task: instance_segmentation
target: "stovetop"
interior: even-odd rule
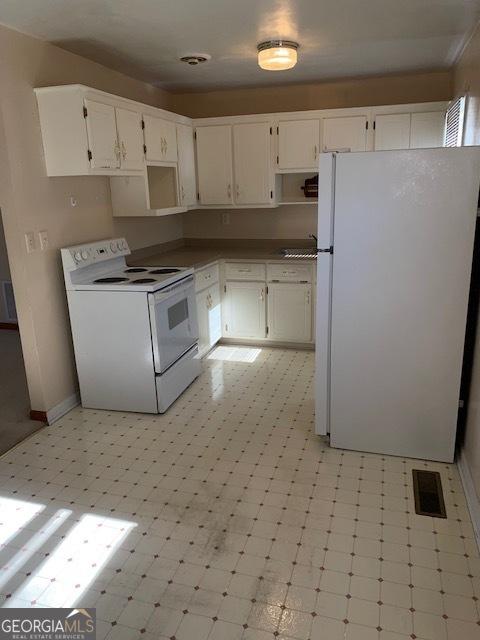
[[[98,277],[86,279],[76,283],[75,289],[104,290],[112,290],[119,291],[124,290],[133,291],[131,290],[151,292],[169,286],[193,273],[192,269],[185,267],[161,267],[155,266],[133,267],[124,266],[126,267],[105,273],[101,273]]]

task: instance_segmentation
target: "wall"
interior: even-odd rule
[[[42,143],[35,97],[32,89],[37,86],[80,83],[157,106],[165,106],[167,97],[164,92],[41,41],[8,29],[0,28],[0,198],[9,253],[32,409],[47,411],[76,392],[77,386],[59,252],[59,247],[116,235],[125,235],[135,249],[141,247],[176,238],[181,235],[181,219],[127,220],[118,223],[113,221],[108,178],[100,177],[46,178]],[[48,230],[51,248],[45,252],[25,253],[24,232]],[[69,195],[75,195],[79,205],[75,208],[69,207]]]
[[[10,268],[9,268],[7,251],[2,221],[1,220],[1,211],[0,214],[0,322],[7,322],[8,320],[7,312],[5,306],[1,281],[7,281],[11,280]]]
[[[455,95],[460,95],[464,93],[468,94],[464,143],[468,145],[480,145],[480,25],[471,39],[454,71],[454,85]],[[480,308],[479,311],[474,361],[466,428],[464,438],[463,453],[473,480],[474,487],[477,494],[477,498],[480,503]]]
[[[183,233],[185,237],[198,238],[247,238],[288,239],[307,238],[310,233],[316,234],[317,224],[317,208],[313,205],[289,205],[271,209],[260,209],[228,210],[229,224],[222,224],[222,211],[193,211],[183,215]]]
[[[221,90],[199,93],[181,93],[171,94],[168,100],[169,108],[173,111],[191,117],[203,117],[304,110],[408,103],[449,100],[452,92],[452,74],[448,70],[435,72],[360,78],[310,84],[274,87]]]

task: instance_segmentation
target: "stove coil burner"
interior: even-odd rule
[[[148,270],[145,268],[130,268],[125,270],[125,273],[138,273],[145,272]]]
[[[94,283],[117,283],[124,282],[128,281],[128,278],[118,277],[104,277],[106,278],[101,278],[94,281]]]
[[[133,284],[142,284],[153,283],[157,281],[153,278],[141,278],[132,281]]]
[[[154,270],[150,271],[151,274],[167,274],[179,272],[181,270],[178,268],[161,268]]]

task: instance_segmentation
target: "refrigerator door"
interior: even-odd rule
[[[315,433],[319,435],[326,435],[329,429],[330,389],[330,346],[332,254],[322,251],[317,254],[317,277],[315,371],[316,382],[315,391]],[[319,177],[318,232],[318,250],[331,248],[333,240],[334,182],[336,155],[331,153],[325,153],[320,156]]]
[[[480,174],[480,148],[413,150],[341,155],[336,158],[332,303],[330,431],[333,447],[449,462],[453,461],[465,329]]]

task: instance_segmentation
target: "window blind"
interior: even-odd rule
[[[449,147],[455,147],[462,146],[463,140],[463,130],[464,122],[465,104],[466,96],[460,96],[451,103],[446,112],[446,120],[444,146]]]

